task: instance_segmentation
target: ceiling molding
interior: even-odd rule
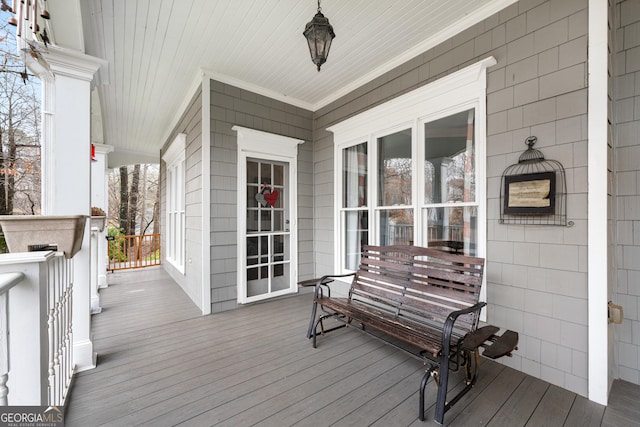
[[[347,95],[353,91],[421,54],[426,52],[441,43],[449,39],[472,26],[491,16],[510,5],[517,2],[519,0],[496,0],[479,9],[474,12],[467,14],[461,19],[448,27],[434,36],[425,40],[421,43],[403,52],[390,61],[382,65],[329,95],[317,103],[313,105],[312,110],[314,112]]]
[[[509,6],[517,2],[519,0],[496,0],[473,12],[465,15],[460,20],[434,36],[403,52],[391,60],[330,94],[317,103],[312,104],[239,79],[209,70],[203,70],[204,74],[212,79],[277,100],[314,112],[347,95],[362,86],[370,82],[432,48]]]
[[[179,7],[158,7],[149,1],[115,3],[102,0],[69,0],[69,7],[80,5],[87,55],[105,59],[92,81],[92,87],[100,87],[104,141],[115,148],[156,154],[172,137],[185,112],[205,81],[217,81],[312,113],[344,97],[373,80],[403,69],[402,65],[465,30],[470,37],[487,29],[477,23],[513,4],[516,0],[355,0],[347,2],[326,0],[333,24],[340,30],[328,67],[318,74],[309,61],[308,51],[301,33],[312,9],[307,0],[266,0],[246,2],[229,2],[202,0],[189,0]],[[492,19],[489,26],[503,25],[498,19]]]
[[[314,111],[314,105],[296,98],[291,97],[263,87],[229,76],[210,70],[203,70],[204,75],[214,80],[246,90],[292,105],[311,111]]]

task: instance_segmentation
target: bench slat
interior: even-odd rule
[[[370,306],[357,301],[339,298],[322,298],[317,301],[327,308],[342,313],[349,318],[353,318],[369,327],[371,327],[400,340],[429,352],[433,357],[437,357],[442,348],[442,326],[435,324],[431,326],[421,323],[414,322],[406,318],[392,318],[387,311],[375,309]],[[461,336],[458,334],[452,337],[452,346],[456,345]]]

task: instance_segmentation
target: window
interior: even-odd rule
[[[166,207],[166,260],[184,274],[185,270],[185,158],[186,134],[180,133],[174,140],[165,153],[162,158],[166,163],[166,198],[167,202]]]
[[[470,255],[478,255],[478,209],[480,205],[476,195],[476,186],[475,113],[475,109],[469,109],[424,124],[424,199],[421,207],[423,218],[423,229],[422,243],[448,251]]]
[[[368,244],[368,233],[367,184],[367,146],[365,142],[346,148],[342,151],[343,176],[341,220],[344,229],[343,233],[345,237],[344,257],[343,264],[348,270],[355,270],[359,262],[362,245]]]
[[[343,272],[357,270],[362,246],[369,243],[379,245],[417,245],[476,256],[484,256],[486,243],[485,140],[486,67],[495,64],[494,58],[489,58],[329,128],[335,134],[335,204],[338,210],[335,221],[335,241],[336,265]]]

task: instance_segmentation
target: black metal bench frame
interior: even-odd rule
[[[439,251],[435,249],[412,246],[364,246],[359,271],[349,274],[324,276],[316,281],[313,307],[307,335],[316,348],[317,336],[347,326],[359,325],[356,329],[383,341],[422,361],[428,366],[420,384],[419,419],[425,421],[424,408],[425,388],[431,376],[438,386],[434,420],[442,425],[445,412],[473,387],[478,377],[479,347],[489,347],[486,343],[501,340],[495,334],[499,328],[492,326],[477,329],[481,309],[487,304],[478,301],[483,278],[484,259]],[[466,386],[449,401],[446,401],[449,371],[457,371],[465,367]],[[329,282],[337,278],[344,278],[353,276],[347,299],[332,297]],[[495,358],[510,353],[517,343],[517,334],[508,330],[509,343],[500,342],[489,356]],[[323,322],[330,318],[337,320],[338,324],[326,329]]]

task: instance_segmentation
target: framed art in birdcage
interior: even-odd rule
[[[555,172],[540,172],[517,175],[505,176],[504,185],[504,214],[553,214],[555,210],[555,192],[556,176]]]

